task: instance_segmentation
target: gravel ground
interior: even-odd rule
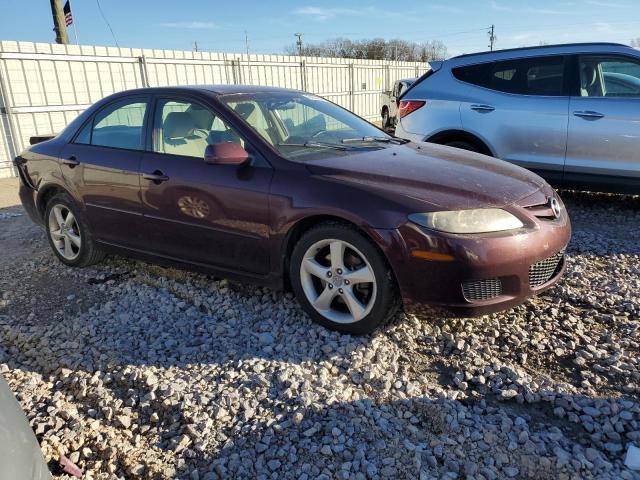
[[[624,455],[630,445],[640,446],[640,240],[640,197],[596,195],[562,192],[575,225],[565,279],[555,289],[508,312],[472,319],[418,319],[400,314],[389,326],[365,338],[339,335],[312,324],[290,295],[115,257],[94,268],[71,270],[55,261],[42,232],[24,216],[0,215],[0,239],[5,251],[0,266],[0,369],[24,408],[54,471],[61,452],[85,469],[85,478],[266,478],[324,479],[407,478],[542,479],[605,478],[640,479],[640,472],[625,468]],[[17,207],[1,213],[21,213]]]

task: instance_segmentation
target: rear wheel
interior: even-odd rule
[[[310,230],[302,236],[294,248],[290,265],[290,276],[294,292],[300,303],[313,320],[331,329],[353,334],[369,333],[393,315],[398,307],[398,298],[396,286],[391,271],[382,255],[368,239],[354,228],[344,224],[324,224]]]
[[[480,149],[475,145],[469,142],[461,140],[452,140],[454,141],[449,141],[444,143],[444,145],[465,150],[474,152],[479,153]]]
[[[390,123],[389,110],[385,107],[382,112],[382,128],[385,129],[389,128],[391,126]]]
[[[65,265],[83,267],[96,263],[104,257],[103,253],[95,244],[87,223],[81,211],[75,204],[68,194],[60,193],[51,198],[47,204],[45,215],[45,225],[49,242],[56,255]]]

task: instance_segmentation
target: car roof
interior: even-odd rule
[[[472,64],[498,60],[502,60],[543,55],[575,54],[586,53],[627,53],[638,55],[640,52],[627,45],[618,43],[596,42],[590,43],[577,43],[535,46],[480,52],[460,55],[447,60],[446,63],[453,66]]]
[[[244,85],[239,85],[213,84],[211,85],[199,85],[177,86],[155,87],[148,87],[118,92],[124,94],[139,93],[160,93],[183,92],[200,92],[211,93],[215,95],[258,93],[272,93],[293,92],[302,93],[300,90],[268,86]]]

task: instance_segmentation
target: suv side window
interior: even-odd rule
[[[92,145],[135,150],[144,150],[144,144],[143,126],[148,101],[144,98],[136,97],[121,100],[109,105],[97,113],[89,123],[85,125],[75,139],[75,143],[88,144]]]
[[[580,95],[584,97],[631,97],[640,98],[640,61],[627,57],[599,55],[580,56],[579,61]]]
[[[563,96],[565,65],[565,56],[549,56],[547,57],[535,57],[486,63],[456,68],[452,70],[454,76],[459,80],[493,90],[508,93],[526,95],[549,96]]]

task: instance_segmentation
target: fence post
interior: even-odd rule
[[[148,87],[150,86],[149,81],[148,72],[147,68],[146,57],[143,55],[138,57],[138,60],[140,69],[142,85],[144,87]]]
[[[349,87],[350,107],[350,111],[354,113],[355,103],[355,85],[354,64],[350,62],[348,72],[349,70]]]
[[[0,57],[0,116],[2,119],[2,123],[1,127],[3,132],[7,147],[10,157],[8,161],[12,168],[14,176],[18,176],[17,168],[13,164],[13,160],[18,154],[18,146],[16,143],[15,129],[13,123],[12,107],[9,103],[8,91],[3,74],[4,63]]]
[[[307,77],[306,64],[306,60],[301,60],[300,65],[301,84],[301,88],[303,91],[307,91]]]

